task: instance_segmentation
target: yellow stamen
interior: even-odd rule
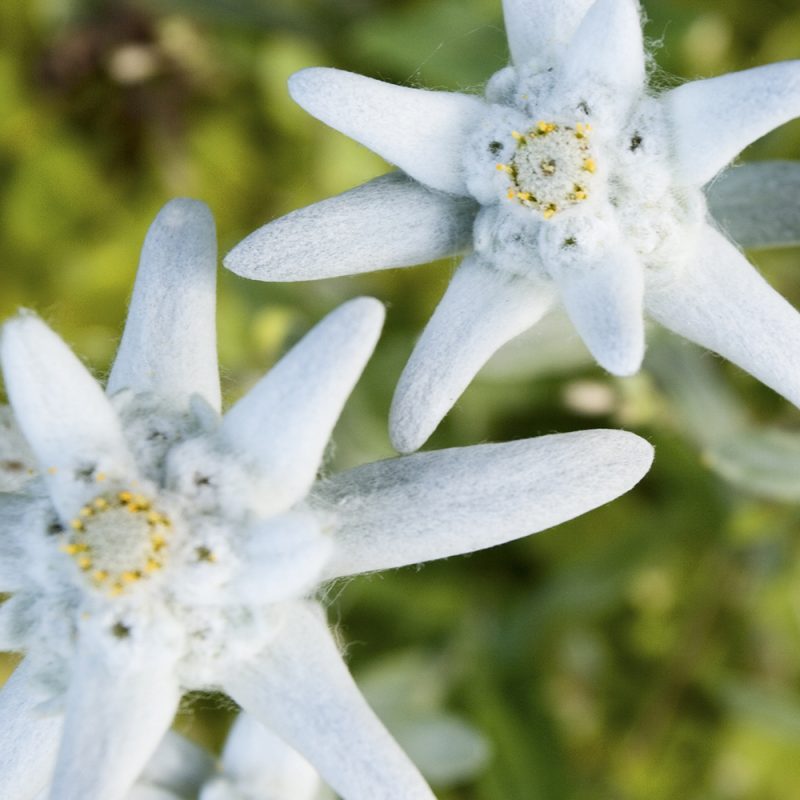
[[[583,201],[588,199],[588,193],[581,187],[577,185],[574,188],[573,198],[577,201]]]
[[[96,581],[101,583],[107,580],[109,576],[107,571],[103,570],[97,570],[92,573],[92,578]]]
[[[514,130],[516,131],[512,131],[511,135],[518,143],[522,143],[526,141],[526,137],[518,131]]]
[[[83,556],[77,559],[77,563],[81,570],[87,570],[91,568],[93,563],[91,557],[87,556]]]
[[[594,174],[597,168],[595,160],[592,158],[588,158],[584,160],[582,168],[585,171]]]
[[[127,491],[123,491],[118,493],[118,499],[123,503],[129,503],[133,499],[133,495]]]
[[[79,519],[73,519],[70,523],[70,527],[75,530],[80,531],[84,529],[84,523]]]

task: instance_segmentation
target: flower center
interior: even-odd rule
[[[508,198],[525,206],[537,210],[548,220],[560,211],[588,199],[590,183],[597,167],[593,157],[589,139],[591,126],[580,123],[571,126],[541,121],[524,133],[512,131],[517,146],[509,164],[498,164],[497,169],[506,173],[510,180]]]
[[[95,587],[105,589],[114,595],[121,594],[125,589],[162,569],[171,530],[171,523],[168,517],[155,509],[147,498],[127,491],[122,491],[113,496],[101,495],[82,508],[77,517],[71,521],[67,541],[62,548],[70,556]]]

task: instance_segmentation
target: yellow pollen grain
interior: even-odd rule
[[[145,566],[145,571],[148,573],[152,573],[157,571],[161,569],[162,567],[161,563],[153,559],[148,559]]]
[[[123,503],[129,503],[133,499],[133,495],[127,491],[123,491],[118,493],[118,499]]]
[[[550,204],[543,212],[544,218],[548,220],[552,218],[556,214],[558,209],[555,204]]]
[[[73,519],[70,523],[70,527],[75,530],[80,531],[84,529],[84,525],[81,519]]]
[[[526,138],[526,137],[518,131],[514,130],[511,134],[514,139],[519,143],[525,142]]]
[[[508,174],[512,174],[513,171],[510,166],[509,166],[505,164],[497,164],[496,166],[496,170],[504,172]]]
[[[91,507],[87,506],[81,509],[79,513],[81,517],[87,518],[93,516],[94,511]]]
[[[101,472],[97,472],[95,476],[95,481],[97,482],[101,482],[105,481],[107,477],[105,473]]]
[[[94,508],[98,510],[103,510],[107,509],[109,505],[108,501],[104,498],[96,498],[93,502]]]
[[[103,570],[97,570],[92,573],[92,578],[97,582],[101,583],[107,580],[109,576],[107,571]]]
[[[508,199],[515,199],[517,195],[516,194],[515,190],[511,189],[509,189],[507,195]]]
[[[142,577],[142,574],[138,571],[126,571],[121,574],[121,578],[123,582],[127,583],[131,583],[139,581]]]
[[[583,170],[592,174],[596,173],[597,166],[595,160],[592,158],[588,158],[584,160],[582,167]]]
[[[91,557],[87,556],[83,556],[77,559],[77,563],[81,570],[89,570],[92,566],[92,561]]]
[[[123,593],[124,589],[123,585],[119,583],[115,583],[110,590],[110,594],[115,597],[120,595]]]
[[[553,123],[542,121],[538,121],[536,128],[539,134],[543,135],[547,135],[555,131],[558,127]]]

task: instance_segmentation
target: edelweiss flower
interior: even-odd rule
[[[559,299],[597,361],[615,375],[636,373],[644,355],[644,313],[671,329],[729,358],[795,403],[800,405],[800,317],[762,278],[709,218],[702,188],[747,145],[800,113],[800,62],[781,63],[685,85],[656,95],[648,90],[639,3],[632,0],[505,0],[504,7],[513,63],[489,80],[485,98],[400,87],[334,69],[308,69],[290,79],[290,93],[309,113],[379,153],[402,170],[265,226],[242,242],[226,259],[226,267],[241,275],[266,280],[300,280],[416,264],[469,250],[418,344],[396,389],[390,426],[396,448],[411,451],[422,444],[486,360],[499,346],[536,323]]]
[[[649,468],[652,448],[637,437],[622,432],[597,431],[435,453],[363,466],[312,485],[331,430],[379,335],[384,310],[374,299],[355,299],[331,314],[221,419],[214,330],[215,237],[212,217],[202,203],[175,200],[159,215],[145,243],[127,325],[105,393],[65,344],[37,317],[25,313],[4,326],[1,354],[10,403],[40,472],[16,493],[0,495],[0,590],[13,596],[0,606],[0,648],[26,654],[0,696],[0,798],[30,799],[51,781],[52,800],[116,800],[125,796],[170,724],[183,691],[221,689],[314,764],[325,780],[347,800],[431,798],[429,788],[362,699],[344,664],[318,604],[307,599],[319,581],[448,556],[494,545],[556,524],[610,500],[634,485]]]

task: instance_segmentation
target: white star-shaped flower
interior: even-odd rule
[[[13,596],[0,606],[0,650],[24,652],[24,659],[0,694],[0,798],[32,798],[52,779],[51,800],[116,800],[125,796],[171,722],[183,691],[222,690],[309,760],[329,784],[346,800],[431,798],[429,788],[365,703],[354,685],[312,592],[322,581],[419,562],[491,546],[559,523],[611,500],[634,485],[649,468],[652,452],[647,442],[625,432],[597,431],[419,455],[368,465],[315,482],[329,434],[380,333],[384,308],[367,297],[346,303],[317,326],[222,418],[214,323],[216,245],[213,220],[205,205],[180,199],[163,209],[146,238],[125,332],[105,392],[63,342],[37,317],[25,313],[5,324],[0,352],[10,404],[38,465],[38,475],[14,492],[0,495],[0,591]]]
[[[800,405],[800,315],[768,285],[709,217],[702,188],[749,143],[800,114],[800,62],[786,62],[694,82],[655,95],[648,87],[639,3],[635,0],[503,0],[513,63],[490,79],[484,99],[463,94],[405,88],[333,69],[309,69],[292,76],[289,92],[312,115],[367,146],[403,170],[273,222],[248,237],[228,255],[225,266],[240,275],[265,280],[302,280],[422,263],[462,252],[468,253],[416,347],[396,389],[390,424],[393,443],[402,452],[422,445],[483,364],[504,343],[533,325],[560,300],[597,362],[615,375],[630,375],[639,369],[644,353],[644,315],[732,360],[794,403]]]

